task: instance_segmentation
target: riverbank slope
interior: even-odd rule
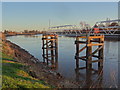
[[[28,52],[17,45],[10,42],[11,41],[5,40],[3,40],[1,41],[2,45],[2,60],[3,68],[2,66],[3,80],[3,88],[56,88],[77,88],[80,86],[77,83],[66,79],[59,74],[59,73],[52,71],[45,65],[33,56]]]

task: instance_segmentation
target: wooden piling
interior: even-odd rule
[[[99,58],[98,56],[99,60],[103,60],[104,54],[104,45],[103,48],[101,44],[100,46],[99,44],[99,48],[102,47],[102,49],[99,50],[98,54]],[[103,37],[99,39],[99,43],[104,43],[104,35]],[[98,67],[103,66],[103,61],[99,62],[98,63]]]
[[[91,64],[92,59],[92,55],[91,57],[92,51],[92,46],[87,46],[90,44],[91,44],[89,37],[87,37],[86,44],[86,61],[87,59],[86,64],[87,68],[91,68],[92,66],[92,62]]]
[[[45,49],[43,47],[42,50],[43,48],[43,52],[42,56],[45,57],[45,55],[44,52],[45,54]],[[43,39],[42,42],[42,48],[45,44],[45,41]],[[45,63],[45,58],[43,58],[43,62]],[[44,34],[42,37],[43,38],[45,38]]]
[[[51,50],[51,64],[54,65],[54,55],[53,57],[54,53],[53,49],[51,49]],[[49,41],[51,42],[51,46],[50,44],[51,48],[53,48],[53,44],[54,46],[53,41],[54,40]],[[50,38],[53,39],[53,37]]]
[[[85,61],[86,63],[86,67],[88,68],[92,68],[92,63],[98,62],[98,67],[103,66],[103,56],[104,42],[104,36],[102,35],[98,36],[82,36],[76,37],[76,42],[75,40],[76,48],[76,53],[75,57],[76,61],[76,68],[80,67],[79,66],[79,59]],[[79,56],[79,54],[84,50],[86,50],[86,55],[84,56]],[[98,48],[93,51],[92,48],[94,46],[98,46]],[[82,48],[80,48],[81,43],[82,44],[86,45]],[[87,39],[85,41],[81,41],[82,38]],[[98,58],[96,59],[98,60],[93,60],[92,57]],[[97,53],[98,51],[98,55],[94,55]]]
[[[76,37],[76,43],[75,41],[76,47],[76,57],[75,55],[76,63],[76,67],[79,68],[79,57],[78,59],[79,55],[79,45],[78,40],[79,42],[79,37]]]
[[[55,60],[57,64],[58,61],[58,35],[56,35],[55,46],[56,50],[55,48]]]
[[[43,62],[45,62],[48,66],[52,67],[56,67],[57,64],[56,63],[57,61],[55,60],[58,60],[58,35],[53,35],[43,34],[42,39],[42,41],[43,45],[42,43],[43,47],[42,45],[43,53]]]

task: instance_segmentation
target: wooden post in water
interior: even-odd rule
[[[79,37],[76,37],[76,42],[75,40],[76,48],[76,57],[75,55],[76,63],[76,68],[79,68],[79,57],[78,59],[79,55],[79,45],[78,40],[79,42]]]
[[[42,40],[43,42],[42,50],[43,48],[43,62],[48,63],[46,64],[52,67],[56,67],[56,65],[55,65],[58,59],[58,35],[55,35],[43,34]],[[46,42],[46,43],[45,44],[45,42]]]
[[[92,46],[87,46],[88,44],[92,44],[91,43],[89,36],[86,37],[86,66],[87,68],[91,68],[92,66],[92,62],[91,64],[92,58],[92,54],[91,56],[92,52]]]
[[[99,60],[101,60],[101,62],[98,62],[98,67],[100,67],[103,66],[103,60],[104,58],[103,57],[104,57],[104,45],[100,45],[98,46],[99,48],[102,47],[102,49],[99,50],[98,55],[99,55]],[[104,36],[102,36],[102,38],[99,39],[99,43],[104,43]],[[103,46],[103,47],[102,46]]]
[[[76,68],[80,67],[79,66],[79,59],[85,61],[86,63],[86,67],[88,68],[92,68],[92,63],[98,62],[98,67],[103,66],[103,56],[104,42],[104,36],[102,35],[98,36],[82,36],[76,37],[76,42],[75,40],[76,48],[76,53],[75,57],[76,61]],[[79,52],[80,53],[84,50],[86,50],[86,52],[85,56],[79,56]],[[85,46],[84,47],[80,49],[79,46],[80,44],[84,44]],[[96,48],[93,52],[92,47],[94,46],[98,46],[98,48]],[[98,60],[93,60],[92,57],[98,58],[96,59]],[[82,41],[84,40],[80,40],[84,38],[86,40]],[[97,54],[99,55],[96,55]]]
[[[47,40],[48,36],[45,36],[46,40],[45,39],[46,43],[46,48],[43,49],[46,49],[46,55],[45,53],[46,56],[46,61],[48,66],[48,60],[49,62],[48,55],[48,38]]]
[[[54,44],[53,40],[50,41],[51,43],[50,47],[51,45],[51,64],[53,67],[54,63],[54,52],[52,48],[53,48]],[[52,36],[51,39],[54,39]]]
[[[45,49],[43,48],[45,44],[45,42],[46,41],[42,40],[42,44],[43,54],[42,55],[44,64],[45,62],[45,57],[44,59],[45,55]],[[42,37],[43,38],[45,38],[44,34]]]
[[[58,62],[58,35],[56,35],[55,46],[56,50],[55,48],[55,55],[56,53],[55,57],[56,65]]]

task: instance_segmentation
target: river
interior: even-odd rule
[[[58,46],[59,44],[58,51],[58,68],[55,70],[58,72],[63,76],[68,79],[77,81],[78,82],[81,84],[81,87],[90,87],[88,86],[94,87],[115,88],[117,88],[118,80],[118,62],[119,64],[118,57],[118,43],[120,43],[120,41],[106,41],[105,39],[104,52],[104,60],[103,69],[99,72],[101,73],[93,73],[85,69],[77,71],[75,69],[76,65],[75,64],[75,46],[74,41],[75,43],[75,38],[71,37],[65,37],[63,36],[58,38]],[[36,35],[34,36],[15,36],[7,37],[7,40],[9,40],[14,43],[25,49],[30,53],[40,60],[41,61],[43,61],[42,54],[42,39],[41,41],[42,35]],[[80,63],[81,66],[84,66],[86,62],[82,61]],[[94,65],[93,63],[93,68],[96,69],[97,69],[97,63],[95,63]]]

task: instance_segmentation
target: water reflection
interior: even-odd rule
[[[43,63],[48,65],[48,68],[49,66],[52,70],[53,69],[57,70],[58,68],[58,56],[56,52],[55,54],[53,50],[49,51],[47,51],[47,53],[49,53],[47,56],[46,51],[45,53],[44,51],[42,56],[43,58]],[[50,52],[51,52],[52,53],[50,53]]]
[[[99,67],[98,70],[92,69],[94,68],[90,68],[88,69],[87,67],[83,67],[81,68],[77,68],[75,69],[76,77],[76,81],[78,82],[82,82],[80,83],[81,87],[86,88],[102,88],[103,84],[102,86],[103,76],[103,67]]]
[[[39,33],[38,35],[24,35],[25,38],[39,38],[40,37]]]

